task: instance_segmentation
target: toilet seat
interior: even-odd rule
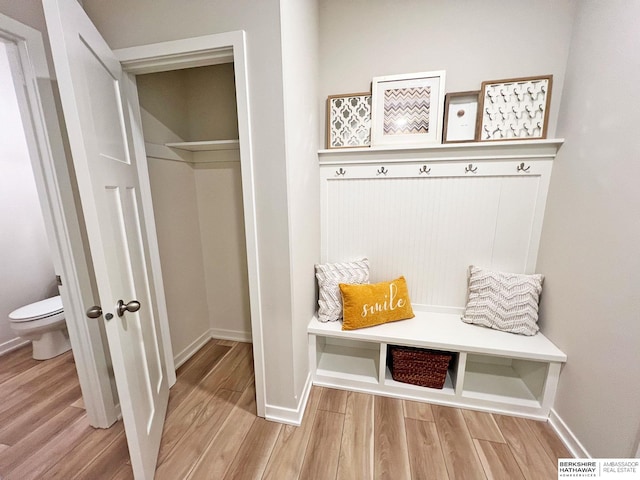
[[[16,323],[29,322],[46,319],[46,318],[56,316],[63,313],[63,307],[60,295],[24,306],[15,310],[9,314],[9,318],[12,323]],[[50,319],[52,322],[38,322],[41,323],[54,323],[57,319]]]
[[[19,335],[22,336],[29,333],[39,333],[51,330],[51,329],[59,325],[66,327],[64,311],[59,313],[45,317],[28,321],[11,321],[10,325],[14,332]]]

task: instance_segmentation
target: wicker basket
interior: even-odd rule
[[[453,355],[452,353],[421,349],[412,347],[396,346],[389,346],[387,361],[393,379],[400,382],[438,389],[442,389],[445,382],[448,367]]]

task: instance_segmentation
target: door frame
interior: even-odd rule
[[[113,50],[128,78],[128,93],[135,104],[130,106],[133,128],[140,131],[140,135],[134,135],[134,143],[141,186],[142,206],[145,216],[150,245],[157,252],[157,236],[154,220],[148,168],[142,131],[135,75],[232,62],[234,63],[243,203],[253,349],[256,393],[257,415],[265,417],[266,394],[265,385],[263,335],[261,304],[257,226],[255,199],[253,157],[251,136],[250,109],[246,49],[246,35],[243,30],[216,34]],[[153,281],[159,305],[161,324],[168,325],[168,320],[159,257],[151,259]],[[162,336],[166,352],[172,352],[169,333],[166,327]],[[166,358],[168,370],[173,370],[174,361],[171,353],[171,358]]]
[[[22,76],[14,80],[32,167],[55,272],[61,279],[60,290],[76,368],[89,422],[94,427],[107,428],[118,419],[119,409],[109,374],[110,364],[99,322],[88,322],[84,311],[86,306],[95,304],[93,275],[85,250],[79,217],[73,193],[72,180],[67,161],[68,156],[64,147],[52,84],[56,80],[49,72],[42,36],[40,32],[0,13],[0,38],[17,46],[17,58],[12,59],[12,72]]]

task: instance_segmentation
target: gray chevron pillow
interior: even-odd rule
[[[543,276],[539,274],[516,274],[486,270],[473,266],[469,266],[468,299],[465,312],[462,318],[463,322],[481,325],[503,331],[527,335],[535,335],[539,329],[537,324],[539,299],[542,289]]]
[[[343,314],[341,293],[339,287],[339,283],[352,284],[360,284],[369,283],[369,262],[367,257],[357,261],[345,263],[321,264],[315,265],[316,275],[318,282],[319,289],[318,312],[318,319],[323,322],[340,320]]]

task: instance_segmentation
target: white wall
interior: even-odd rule
[[[145,141],[161,145],[168,142],[177,142],[190,140],[189,125],[187,77],[182,70],[174,70],[165,72],[142,75],[136,77]]]
[[[372,78],[376,76],[439,70],[446,70],[446,92],[480,90],[481,81],[550,74],[554,76],[548,136],[554,138],[557,114],[563,87],[564,74],[575,5],[575,0],[537,0],[514,2],[510,0],[459,1],[441,0],[405,0],[401,1],[379,0],[320,0],[320,101],[324,104],[328,95],[369,91]],[[321,141],[324,149],[325,140],[323,120]]]
[[[233,62],[213,66],[188,69],[187,79],[189,122],[190,140],[196,141],[201,140],[221,140],[238,139],[237,109],[235,93],[234,70]]]
[[[0,353],[23,341],[15,336],[9,326],[8,313],[19,307],[58,294],[56,285],[54,272],[34,178],[8,60],[5,44],[0,41],[0,222],[2,233],[0,237]]]
[[[562,374],[554,408],[589,454],[595,457],[633,457],[640,439],[640,256],[637,249],[640,244],[640,144],[637,126],[640,122],[640,111],[637,105],[640,65],[637,54],[640,49],[640,3],[634,0],[590,1],[579,2],[574,29],[558,126],[558,135],[567,139],[555,162],[547,205],[538,268],[546,277],[541,306],[541,316],[545,332],[569,357]]]
[[[238,161],[199,164],[195,165],[195,182],[198,205],[203,261],[207,290],[207,299],[211,329],[213,337],[245,339],[251,338],[251,319],[249,297],[247,264],[240,164]],[[214,155],[219,156],[221,152],[211,153],[202,151],[199,155]],[[237,157],[237,151],[229,153]]]
[[[287,158],[287,177],[290,256],[291,260],[292,336],[295,392],[300,393],[305,385],[308,374],[307,326],[316,309],[315,279],[314,264],[320,261],[320,213],[319,170],[316,150],[319,142],[317,136],[321,115],[317,105],[319,53],[319,20],[316,0],[281,0],[284,105],[285,103],[285,134]]]
[[[169,322],[171,340],[174,357],[180,361],[191,353],[189,347],[209,331],[209,315],[207,301],[206,281],[204,272],[194,173],[192,167],[185,163],[149,158],[149,171],[163,278]]]

